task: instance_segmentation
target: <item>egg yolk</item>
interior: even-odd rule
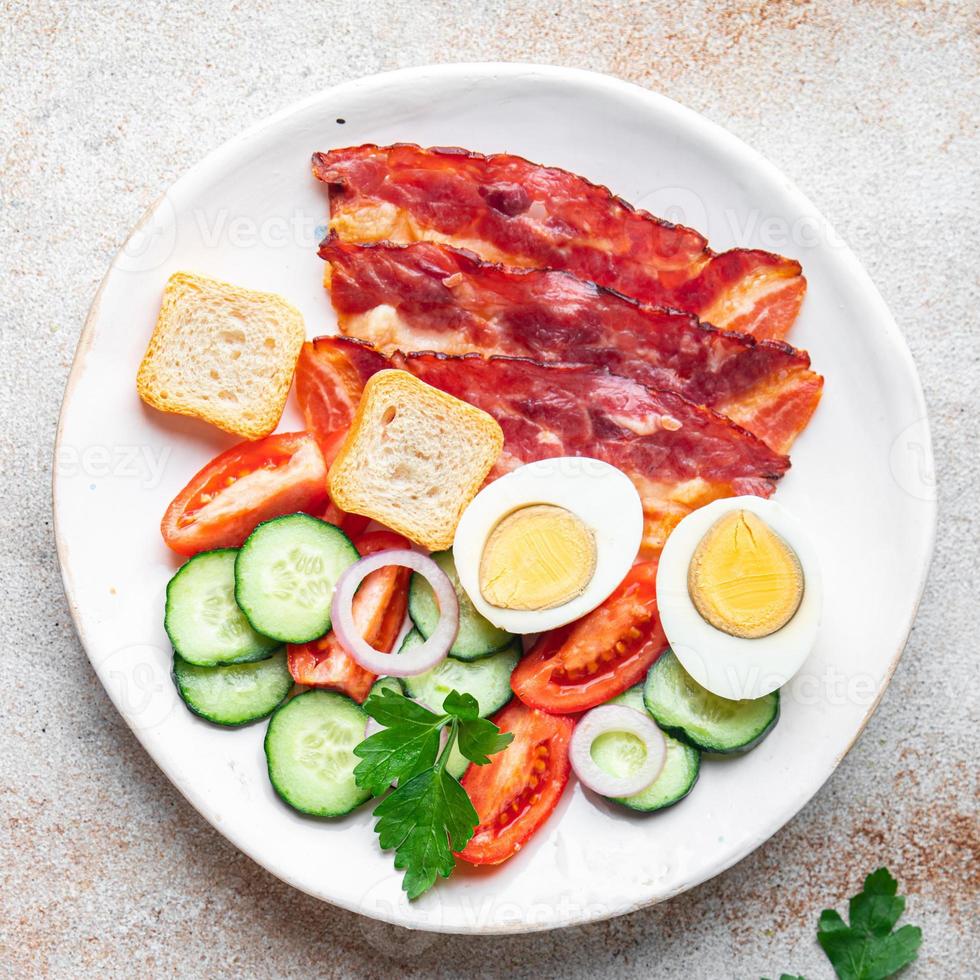
[[[498,522],[487,539],[481,558],[479,573],[480,590],[485,601],[496,607],[519,610],[544,610],[562,605],[582,593],[594,575],[596,564],[596,546],[593,533],[576,515],[561,507],[549,504],[533,504],[514,510]]]
[[[715,628],[736,637],[760,638],[778,631],[794,616],[802,600],[804,585],[802,569],[798,558],[786,542],[755,514],[742,510],[724,515],[708,530],[696,548],[688,570],[688,590],[694,604],[701,616]]]

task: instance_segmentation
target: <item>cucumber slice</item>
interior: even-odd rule
[[[278,795],[290,806],[303,813],[316,816],[339,816],[349,812],[367,800],[371,793],[355,784],[354,769],[359,760],[353,753],[353,748],[364,739],[368,716],[352,699],[338,693],[321,690],[311,690],[296,696],[276,710],[270,721],[264,744],[270,781]]]
[[[368,697],[380,695],[387,689],[399,694],[404,694],[403,686],[401,682],[398,678],[384,676],[377,679],[372,686],[369,691]]]
[[[666,755],[663,768],[653,783],[641,792],[625,798],[610,798],[614,802],[636,811],[651,812],[669,807],[681,800],[691,791],[699,776],[701,752],[665,733]],[[591,751],[592,757],[599,766],[616,775],[626,775],[633,769],[638,761],[635,756],[637,741],[634,736],[616,733],[607,733],[594,741]],[[644,713],[643,686],[638,684],[617,697],[610,700],[609,704],[621,704]]]
[[[282,701],[293,687],[293,681],[287,666],[285,650],[280,650],[267,659],[255,662],[213,667],[202,667],[191,664],[175,653],[173,663],[173,678],[179,694],[190,711],[218,725],[237,726],[268,716]]]
[[[297,644],[311,641],[325,634],[331,626],[331,602],[337,580],[345,569],[359,559],[358,551],[339,528],[311,516],[298,513],[274,519],[259,525],[242,546],[235,564],[236,600],[254,629],[279,641]]]
[[[503,649],[512,643],[514,635],[493,625],[476,610],[460,583],[454,563],[452,550],[430,554],[430,556],[452,581],[459,601],[459,611],[460,621],[457,636],[449,652],[450,656],[463,661],[471,661],[486,657]],[[439,611],[433,590],[424,577],[416,573],[412,576],[409,597],[409,614],[416,628],[426,640],[430,637],[439,620]]]
[[[671,650],[667,650],[649,670],[644,687],[644,702],[649,713],[663,730],[690,745],[711,753],[726,754],[749,749],[759,743],[777,723],[779,712],[779,690],[760,698],[748,700],[729,700],[714,695],[702,687],[687,674]]]
[[[515,637],[505,649],[475,661],[468,662],[447,658],[424,674],[403,678],[403,686],[408,696],[416,699],[434,711],[441,711],[444,699],[453,689],[473,696],[480,705],[480,717],[487,717],[508,703],[513,695],[510,683],[511,674],[521,656],[522,650],[520,639]],[[423,636],[416,630],[410,630],[399,649],[399,654],[424,642]]]
[[[185,563],[170,580],[167,587],[164,625],[175,651],[189,664],[205,667],[266,659],[280,643],[253,630],[235,601],[235,565],[238,552],[234,549],[220,549],[198,554]]]
[[[461,779],[463,775],[470,765],[470,761],[459,751],[458,742],[453,745],[446,764],[446,771],[457,780]]]

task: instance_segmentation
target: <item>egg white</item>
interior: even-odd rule
[[[570,623],[596,608],[622,582],[636,557],[643,531],[643,509],[635,486],[622,471],[603,461],[582,457],[559,457],[524,465],[486,486],[465,510],[456,529],[453,551],[459,581],[477,610],[497,627],[519,634],[537,633]],[[487,604],[480,591],[479,570],[485,543],[498,522],[519,508],[536,504],[550,504],[567,509],[593,531],[596,547],[596,570],[583,592],[566,603],[546,610],[511,610]]]
[[[822,581],[815,547],[801,524],[776,502],[751,495],[718,500],[689,514],[671,531],[661,555],[657,575],[657,601],[662,624],[672,650],[689,675],[712,694],[732,700],[759,698],[782,686],[800,669],[815,644],[823,601]],[[801,604],[791,620],[775,633],[756,639],[734,637],[712,626],[698,612],[688,591],[688,569],[694,553],[705,533],[723,516],[738,509],[753,512],[794,550],[802,567],[804,590]]]

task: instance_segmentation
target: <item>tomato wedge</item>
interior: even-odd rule
[[[388,365],[387,360],[370,346],[346,343],[342,350],[336,347],[333,338],[322,337],[304,344],[297,362],[294,378],[297,397],[308,430],[316,439],[328,467],[332,462],[344,439],[357,409],[366,379],[372,374]]]
[[[601,704],[639,682],[667,646],[656,603],[656,560],[635,565],[617,589],[595,610],[569,626],[543,635],[514,671],[511,680],[513,691],[529,706],[560,714],[580,712]]]
[[[391,652],[406,616],[411,569],[392,566],[376,570],[365,578],[353,600],[353,619],[366,641],[377,650]],[[360,703],[366,698],[377,676],[363,668],[346,652],[332,631],[319,639],[305,644],[287,646],[287,659],[289,670],[296,683],[312,687],[325,687],[342,691]],[[364,534],[353,542],[362,557],[376,552],[411,547],[406,538],[389,531],[377,531]]]
[[[305,432],[272,435],[259,441],[240,443],[216,457],[194,476],[168,507],[161,523],[161,532],[167,545],[180,554],[188,556],[216,548],[239,547],[258,524],[272,518],[299,511],[320,514],[327,502],[326,465],[314,439]]]
[[[514,741],[485,766],[470,765],[461,781],[479,816],[480,822],[473,836],[458,857],[474,865],[496,865],[513,856],[544,823],[554,809],[567,783],[570,770],[568,748],[574,727],[573,719],[548,714],[528,707],[515,699],[492,719],[502,731],[514,733]]]
[[[363,533],[370,522],[369,518],[360,515],[352,514],[343,511],[331,500],[321,516],[323,520],[338,527],[353,539],[359,536]]]

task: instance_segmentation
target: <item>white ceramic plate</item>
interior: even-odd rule
[[[611,78],[565,69],[512,65],[469,65],[414,69],[360,80],[327,91],[235,138],[185,175],[148,213],[115,260],[99,291],[81,337],[62,409],[54,484],[58,549],[71,610],[90,660],[119,711],[175,786],[229,840],[277,876],[326,901],[404,926],[455,932],[520,932],[602,919],[666,899],[722,871],[762,843],[796,813],[825,781],[866,723],[889,679],[908,635],[930,558],[935,520],[929,433],[920,386],[906,346],[867,275],[809,202],[776,170],[734,137],[670,100]],[[765,743],[744,758],[706,762],[699,785],[680,806],[649,817],[625,815],[571,785],[549,823],[515,859],[497,870],[461,870],[413,905],[404,900],[391,857],[378,850],[368,807],[332,824],[303,818],[277,801],[266,777],[262,745],[265,724],[225,732],[195,718],[181,706],[169,678],[169,649],[162,626],[164,588],[176,565],[156,530],[166,504],[202,464],[233,441],[203,424],[146,410],[135,395],[134,375],[154,322],[163,285],[173,270],[187,269],[285,295],[304,312],[310,334],[330,332],[334,322],[314,247],[327,211],[325,194],[309,174],[311,152],[368,141],[458,145],[481,151],[508,151],[579,172],[641,206],[699,228],[717,249],[740,245],[770,248],[801,259],[810,289],[791,341],[808,350],[827,381],[823,403],[793,452],[793,468],[778,490],[778,499],[809,525],[819,546],[826,585],[825,615],[817,648],[784,697],[782,719]],[[290,406],[281,428],[298,428],[296,407]]]

